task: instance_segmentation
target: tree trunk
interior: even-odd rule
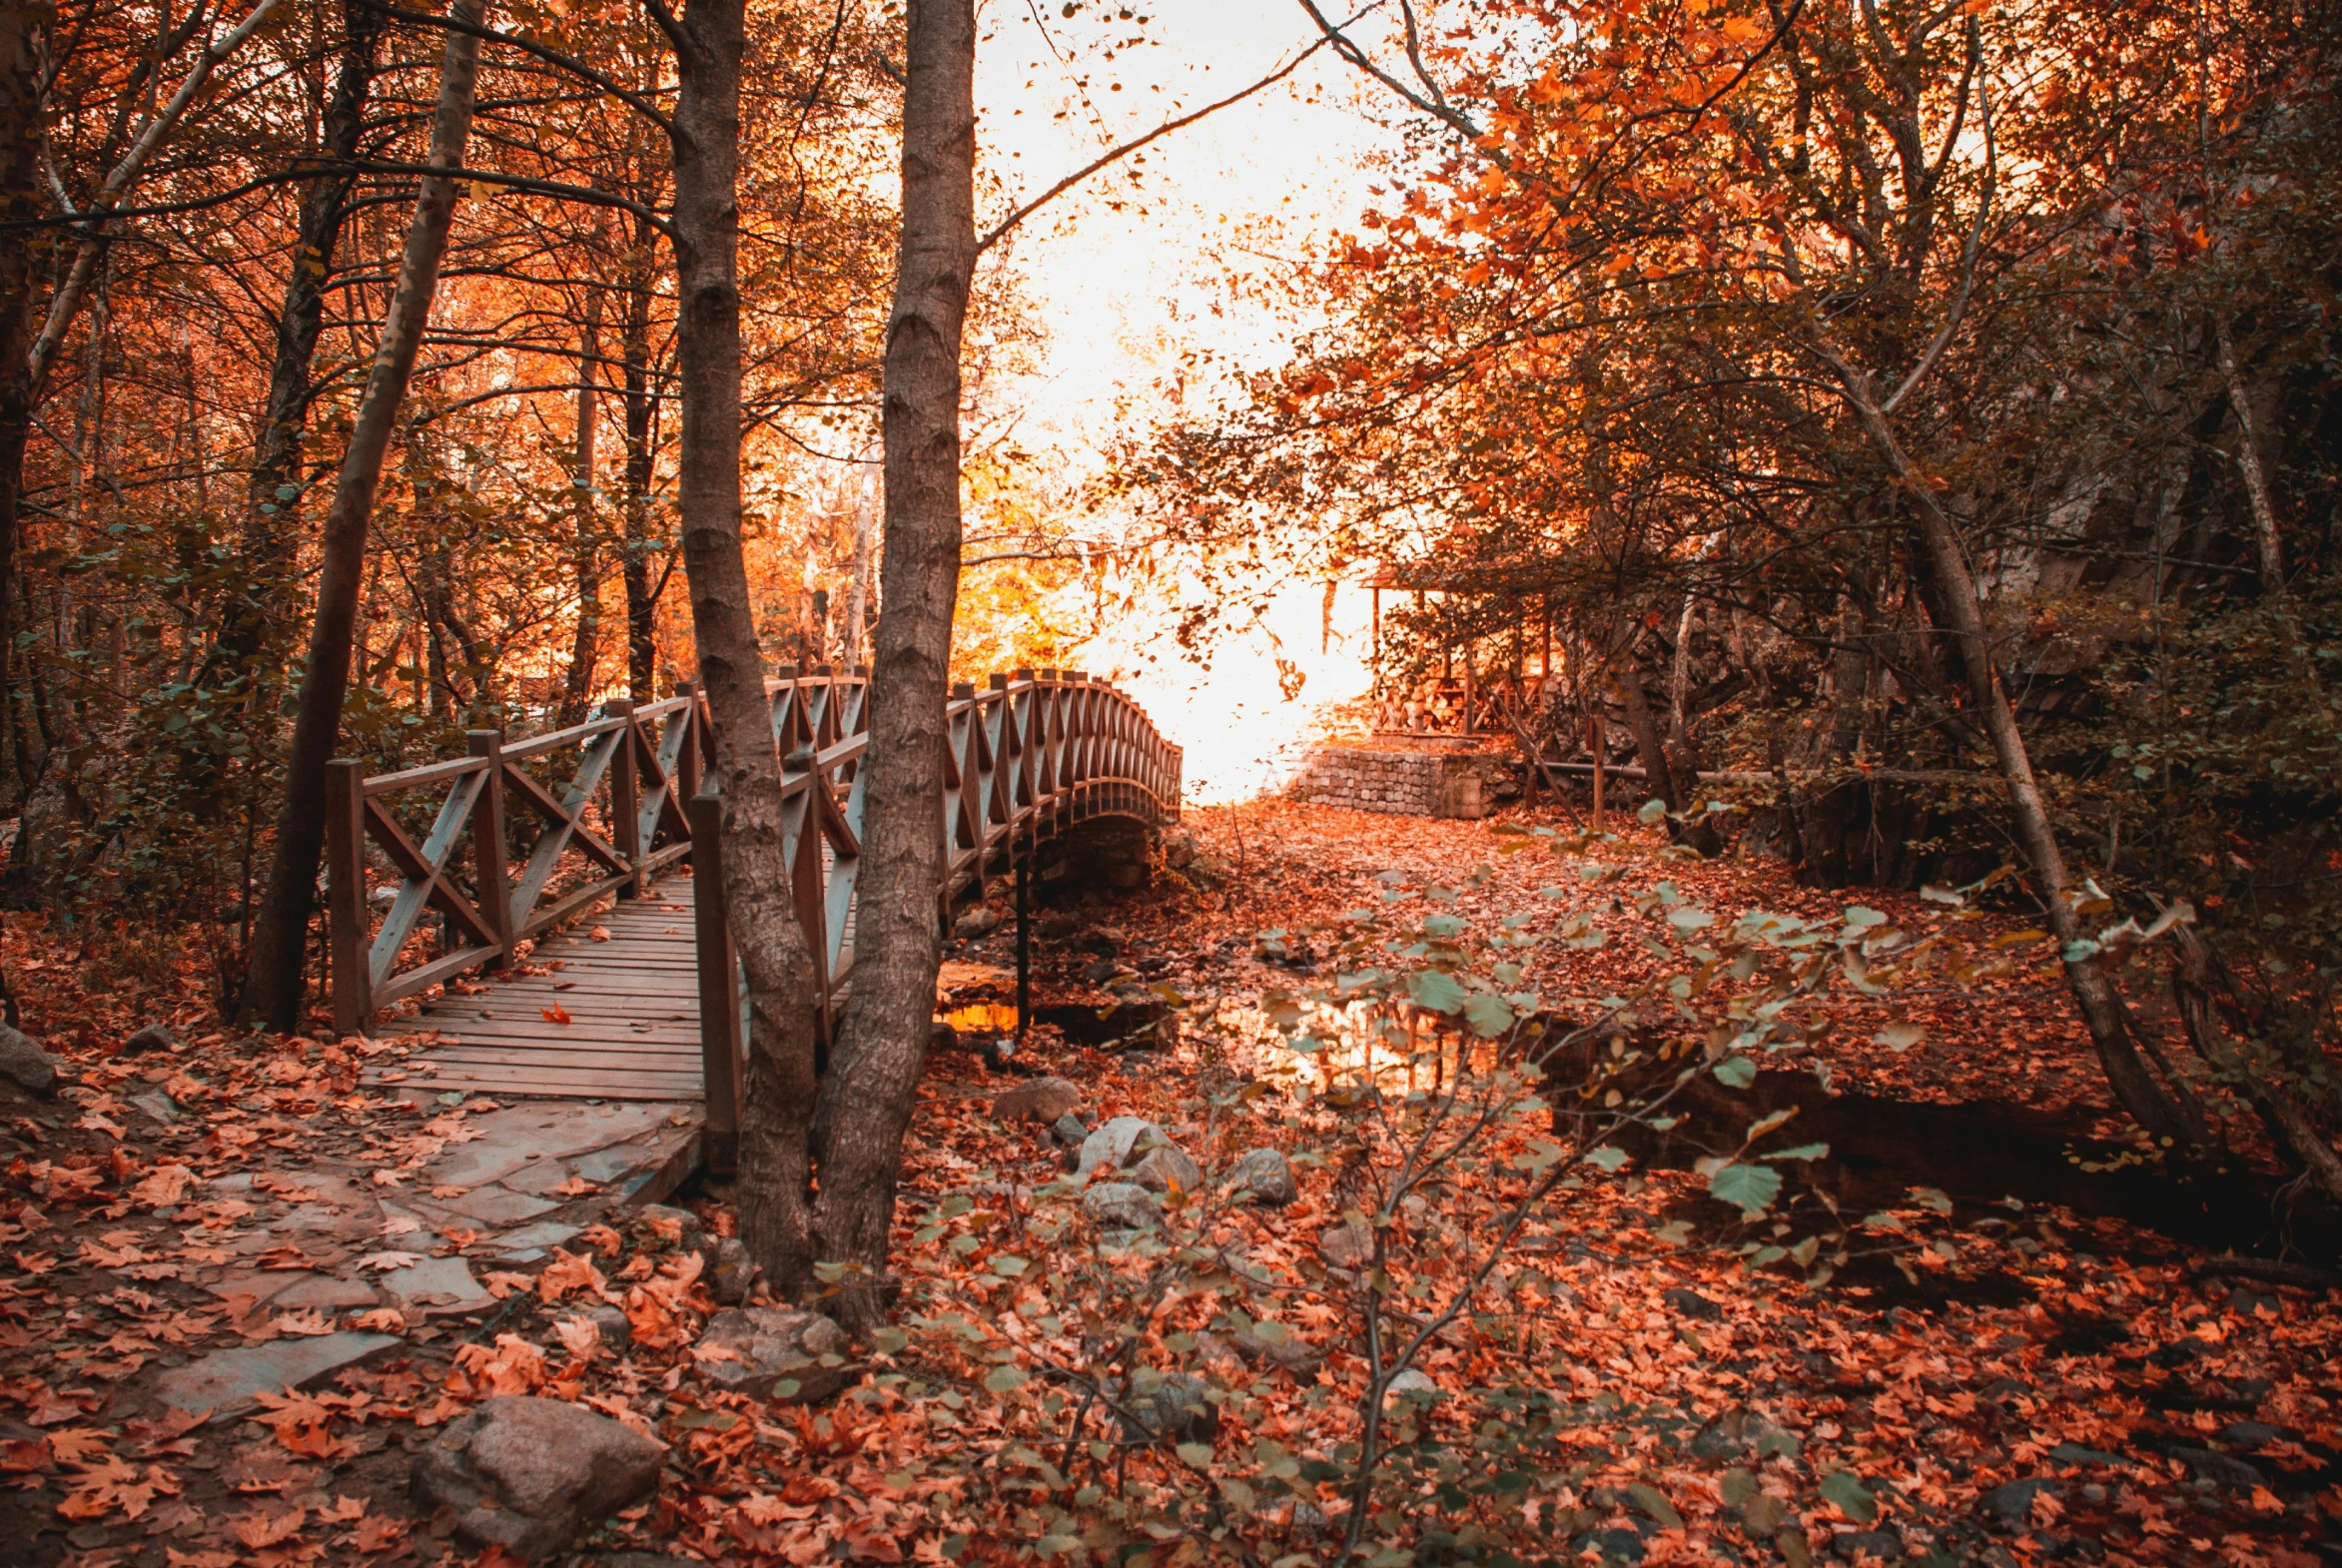
[[[251,973],[242,1006],[243,1017],[285,1031],[300,1023],[304,956],[324,841],[325,773],[335,748],[349,676],[366,561],[367,533],[399,405],[411,376],[444,256],[456,197],[454,180],[436,174],[422,179],[382,339],[366,386],[325,525],[318,602],[297,710],[269,880],[254,935]],[[479,39],[470,33],[447,32],[426,161],[435,170],[461,167],[475,99]],[[485,0],[453,0],[452,16],[479,26]]]
[[[638,225],[632,254],[621,346],[625,439],[624,514],[625,545],[621,573],[626,602],[627,656],[631,695],[638,703],[656,698],[656,600],[650,573],[649,504],[654,462],[652,427],[656,405],[650,365],[651,235]]]
[[[940,953],[939,907],[945,863],[938,816],[945,758],[949,655],[961,554],[960,423],[962,334],[976,257],[973,204],[975,19],[972,0],[911,0],[907,17],[900,256],[884,369],[885,517],[882,607],[875,641],[855,983],[823,1095],[819,1234],[828,1257],[856,1265],[838,1305],[848,1327],[865,1332],[884,1316],[878,1284],[887,1253],[901,1150],[930,1033]]]
[[[1957,527],[1937,501],[1927,476],[1919,474],[1865,389],[1849,388],[1859,415],[1918,507],[1923,561],[1946,611],[1975,708],[1993,750],[2008,795],[2017,839],[2037,882],[2052,933],[2064,949],[2092,936],[2079,911],[2045,800],[2038,787],[2014,709],[1998,674],[1978,592]],[[2114,1093],[2129,1114],[2150,1134],[2192,1144],[2206,1143],[2211,1133],[2184,1083],[2160,1084],[2138,1051],[2125,1006],[2105,968],[2086,952],[2065,963],[2066,980]]]
[[[600,329],[603,295],[599,284],[589,287],[580,342],[575,440],[575,535],[572,562],[579,605],[560,716],[562,726],[580,722],[592,697],[598,649],[600,612],[600,548],[593,498]]]
[[[737,188],[745,0],[693,0],[673,35],[680,85],[674,121],[674,242],[678,274],[678,342],[682,410],[679,474],[683,545],[701,682],[713,724],[716,780],[721,791],[725,913],[747,974],[751,1009],[741,1126],[739,1208],[742,1239],[779,1290],[795,1296],[812,1288],[810,1127],[816,1092],[813,965],[796,917],[783,851],[783,794],[743,554],[740,461],[741,366]]]
[[[851,576],[842,641],[842,658],[849,670],[865,662],[866,627],[873,562],[873,527],[878,469],[866,445],[858,460],[860,476],[853,518],[853,550]]]
[[[274,627],[281,623],[283,599],[295,568],[307,417],[314,392],[312,370],[322,331],[325,296],[355,175],[329,173],[312,180],[305,191],[278,319],[269,392],[256,435],[240,549],[242,581],[223,606],[221,629],[202,684],[256,685],[267,671],[255,666]],[[320,153],[327,160],[345,164],[358,156],[375,69],[375,50],[383,20],[379,10],[354,0],[344,6],[346,39],[336,80],[322,119]]]
[[[20,778],[26,776],[26,738],[15,721],[17,707],[9,664],[18,627],[16,568],[23,462],[35,408],[35,391],[28,358],[33,336],[34,296],[42,275],[33,252],[37,230],[12,226],[41,218],[39,151],[42,145],[41,37],[54,9],[35,0],[0,0],[0,215],[11,227],[0,228],[0,708],[14,729]]]

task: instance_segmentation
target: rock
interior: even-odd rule
[[[1169,1142],[1161,1127],[1143,1118],[1119,1115],[1089,1135],[1082,1146],[1078,1172],[1086,1177],[1102,1166],[1109,1171],[1120,1171],[1157,1142]]]
[[[1083,980],[1090,985],[1104,985],[1116,976],[1125,972],[1120,962],[1113,958],[1101,958],[1086,966],[1081,972]]]
[[[136,1032],[125,1041],[119,1053],[123,1056],[136,1056],[158,1051],[170,1052],[176,1044],[172,1033],[165,1024],[158,1022],[149,1025]]]
[[[137,1109],[159,1124],[168,1126],[181,1121],[182,1111],[169,1095],[160,1090],[150,1090],[127,1097],[128,1104]]]
[[[1270,1148],[1250,1150],[1238,1158],[1229,1172],[1229,1185],[1241,1188],[1250,1201],[1268,1206],[1283,1207],[1297,1201],[1299,1194],[1289,1164],[1281,1152]]]
[[[1166,1143],[1157,1146],[1126,1168],[1126,1176],[1133,1181],[1154,1191],[1167,1193],[1174,1186],[1182,1192],[1193,1192],[1201,1183],[1201,1172],[1192,1159],[1174,1145]]]
[[[1225,1344],[1249,1364],[1288,1371],[1301,1378],[1311,1377],[1323,1363],[1322,1353],[1308,1341],[1283,1324],[1269,1323],[1253,1328],[1239,1328],[1226,1337]]]
[[[1705,1321],[1720,1321],[1724,1315],[1724,1307],[1689,1288],[1677,1287],[1662,1291],[1662,1299],[1683,1316]]]
[[[1994,1403],[2006,1404],[2031,1394],[2033,1390],[2030,1384],[2014,1377],[2002,1376],[1978,1389],[1978,1397]]]
[[[560,1202],[508,1188],[500,1184],[489,1184],[445,1201],[450,1209],[488,1225],[500,1227],[521,1224],[560,1207]]]
[[[1084,1192],[1082,1200],[1084,1211],[1102,1227],[1112,1229],[1146,1229],[1161,1225],[1162,1213],[1158,1199],[1144,1187],[1131,1182],[1110,1181],[1093,1184]]]
[[[1839,1531],[1831,1538],[1830,1549],[1837,1556],[1854,1560],[1858,1555],[1877,1558],[1890,1563],[1901,1562],[1906,1555],[1905,1543],[1898,1533],[1884,1530]]]
[[[380,1282],[383,1289],[408,1306],[418,1308],[428,1315],[457,1315],[486,1309],[495,1303],[486,1290],[480,1286],[461,1257],[428,1257],[409,1266],[385,1273]]]
[[[456,1420],[416,1455],[411,1486],[422,1513],[452,1507],[457,1531],[476,1544],[500,1546],[525,1560],[539,1561],[567,1548],[590,1522],[634,1503],[654,1491],[665,1451],[661,1444],[616,1421],[562,1400],[508,1395],[490,1399]]]
[[[11,1027],[0,1025],[0,1075],[37,1095],[48,1096],[54,1091],[59,1075],[54,1061],[34,1040]]]
[[[1324,1262],[1331,1267],[1354,1270],[1364,1266],[1373,1258],[1374,1246],[1372,1231],[1365,1225],[1353,1220],[1329,1227],[1320,1233],[1317,1243],[1319,1253]]]
[[[1090,1130],[1075,1113],[1070,1112],[1056,1119],[1051,1130],[1052,1139],[1070,1151],[1077,1151],[1088,1138]]]
[[[631,1324],[623,1309],[613,1305],[604,1304],[589,1308],[582,1315],[596,1327],[601,1345],[615,1353],[622,1352],[631,1346]]]
[[[681,1250],[700,1250],[705,1240],[706,1234],[704,1225],[698,1214],[690,1210],[669,1205],[652,1203],[643,1205],[635,1212],[663,1239],[672,1240]]]
[[[1083,1095],[1077,1086],[1059,1077],[1044,1077],[1027,1081],[995,1099],[992,1110],[995,1119],[1002,1122],[1030,1121],[1053,1124],[1068,1116],[1081,1106]]]
[[[153,1391],[162,1404],[181,1411],[238,1414],[257,1406],[257,1394],[302,1387],[377,1352],[403,1342],[397,1336],[345,1331],[322,1336],[284,1338],[259,1346],[217,1351],[157,1378]]]
[[[1210,1442],[1218,1432],[1218,1408],[1208,1399],[1209,1384],[1201,1377],[1187,1373],[1157,1373],[1145,1370],[1135,1375],[1130,1393],[1120,1401],[1128,1413],[1123,1425],[1130,1435],[1173,1442]]]
[[[757,1270],[742,1240],[734,1235],[716,1240],[707,1270],[710,1292],[719,1303],[736,1307],[748,1298]]]
[[[974,940],[988,935],[1004,923],[1004,916],[987,905],[979,904],[963,912],[954,922],[953,935],[962,940]]]
[[[2224,1440],[2244,1447],[2257,1448],[2279,1441],[2283,1435],[2277,1428],[2259,1420],[2239,1420],[2222,1429],[2220,1435]]]
[[[271,1299],[272,1307],[337,1309],[375,1306],[378,1298],[375,1290],[362,1282],[314,1273],[279,1291]]]
[[[1743,1408],[1728,1411],[1712,1420],[1691,1439],[1690,1448],[1695,1456],[1708,1459],[1738,1458],[1753,1454],[1760,1459],[1777,1455],[1795,1455],[1800,1449],[1799,1439],[1760,1413]]]
[[[2184,1462],[2196,1478],[2239,1490],[2246,1490],[2265,1484],[2266,1479],[2261,1471],[2250,1462],[2208,1449],[2174,1446],[2168,1450],[2171,1456]]]
[[[1408,1367],[1391,1378],[1387,1384],[1385,1394],[1386,1399],[1402,1395],[1435,1396],[1442,1392],[1436,1381],[1419,1368]]]
[[[1108,955],[1118,953],[1129,945],[1129,935],[1123,928],[1109,924],[1094,927],[1081,939],[1081,945],[1093,951]]]
[[[2055,1494],[2058,1489],[2055,1481],[2045,1476],[2006,1482],[1989,1490],[1981,1500],[1982,1509],[2004,1528],[2019,1531],[2029,1525],[2033,1498],[2044,1492]]]
[[[849,1344],[843,1331],[830,1318],[810,1311],[765,1307],[730,1307],[712,1316],[699,1340],[701,1374],[720,1386],[758,1398],[776,1397],[809,1404],[825,1400],[840,1391],[857,1372],[842,1357]],[[708,1350],[725,1352],[717,1358],[706,1358]],[[784,1391],[783,1384],[794,1384],[793,1391]]]

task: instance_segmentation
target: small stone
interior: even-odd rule
[[[34,1040],[11,1027],[0,1025],[0,1074],[36,1095],[47,1096],[53,1092],[59,1077],[54,1060]]]
[[[1192,1192],[1201,1184],[1201,1172],[1192,1159],[1174,1145],[1167,1143],[1156,1146],[1125,1169],[1131,1180],[1154,1191],[1168,1192],[1174,1186],[1183,1192]]]
[[[1093,1184],[1084,1192],[1082,1200],[1085,1212],[1101,1226],[1112,1229],[1144,1229],[1159,1225],[1163,1216],[1156,1196],[1144,1187],[1131,1182],[1110,1181]]]
[[[705,1226],[698,1214],[690,1210],[669,1205],[652,1203],[643,1205],[636,1210],[639,1217],[663,1239],[671,1241],[684,1250],[699,1250],[705,1238]]]
[[[1089,1135],[1089,1129],[1075,1113],[1070,1112],[1055,1121],[1050,1132],[1053,1140],[1070,1151],[1078,1151]]]
[[[257,1394],[306,1386],[336,1370],[402,1341],[391,1335],[344,1331],[324,1336],[283,1338],[260,1346],[215,1351],[187,1365],[165,1373],[154,1385],[155,1397],[171,1408],[192,1412],[211,1411],[218,1415],[238,1414],[257,1406]]]
[[[1175,1442],[1210,1442],[1216,1435],[1219,1422],[1218,1410],[1208,1397],[1209,1385],[1202,1377],[1187,1373],[1158,1373],[1147,1369],[1135,1375],[1130,1393],[1120,1401],[1127,1412],[1123,1426],[1133,1436]]]
[[[2049,1450],[2046,1456],[2051,1462],[2062,1465],[2120,1465],[2128,1462],[2120,1455],[2068,1442],[2061,1442]]]
[[[1082,1091],[1072,1083],[1057,1077],[1045,1077],[1027,1081],[995,1099],[992,1110],[995,1119],[1004,1123],[1026,1121],[1054,1124],[1078,1109],[1082,1102]]]
[[[701,1374],[720,1386],[758,1398],[777,1397],[810,1404],[825,1400],[840,1391],[859,1371],[842,1360],[848,1344],[844,1331],[828,1317],[805,1310],[763,1307],[729,1307],[710,1318],[699,1342]],[[716,1358],[705,1358],[708,1350],[726,1352]],[[794,1384],[794,1391],[782,1392],[782,1383]]]
[[[588,1308],[582,1315],[596,1327],[601,1345],[615,1352],[622,1352],[632,1344],[630,1320],[622,1309],[613,1305],[603,1304]]]
[[[159,1124],[167,1126],[177,1124],[182,1118],[181,1110],[169,1095],[160,1090],[149,1090],[128,1097],[128,1104],[137,1109]]]
[[[1299,1192],[1288,1162],[1281,1152],[1268,1147],[1247,1151],[1237,1159],[1229,1173],[1230,1186],[1241,1188],[1251,1202],[1273,1207],[1288,1206],[1298,1200]]]
[[[1157,1140],[1165,1140],[1162,1127],[1145,1119],[1131,1116],[1120,1116],[1112,1119],[1087,1137],[1081,1149],[1078,1173],[1086,1177],[1101,1166],[1110,1171],[1120,1171],[1131,1161],[1142,1140],[1150,1135]]]
[[[954,936],[962,940],[972,940],[986,936],[1003,925],[1004,917],[990,906],[979,904],[962,913],[954,922]]]
[[[136,1056],[158,1051],[168,1052],[175,1047],[174,1036],[165,1024],[157,1022],[140,1029],[126,1040],[121,1049],[121,1056]]]
[[[1320,1257],[1331,1267],[1354,1270],[1365,1266],[1374,1256],[1374,1242],[1371,1230],[1362,1223],[1353,1220],[1329,1227],[1320,1233],[1317,1244]]]
[[[2055,1493],[2058,1486],[2048,1477],[2035,1477],[2007,1482],[1995,1487],[1985,1494],[1982,1500],[1983,1510],[2007,1530],[2019,1530],[2029,1525],[2033,1498],[2044,1492]]]
[[[743,1241],[735,1236],[727,1236],[716,1241],[707,1272],[710,1291],[719,1303],[736,1307],[748,1298],[757,1270]]]
[[[1385,1398],[1402,1395],[1435,1396],[1442,1392],[1437,1382],[1419,1368],[1408,1367],[1392,1377],[1386,1385]]]
[[[2259,1420],[2241,1420],[2224,1427],[2220,1434],[2223,1440],[2245,1447],[2257,1448],[2279,1441],[2283,1435],[2277,1428]]]
[[[1723,1318],[1724,1310],[1721,1305],[1688,1288],[1676,1287],[1662,1291],[1662,1299],[1683,1316],[1705,1321],[1717,1321]]]
[[[665,1450],[661,1444],[618,1422],[561,1399],[509,1396],[490,1399],[451,1423],[416,1456],[411,1485],[421,1512],[453,1509],[455,1530],[476,1544],[499,1546],[529,1562],[539,1561],[565,1549],[594,1520],[633,1504],[655,1489]]]

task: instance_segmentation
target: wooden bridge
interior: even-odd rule
[[[719,1140],[736,1130],[744,1028],[743,980],[726,925],[707,706],[690,690],[657,702],[612,701],[587,722],[515,742],[496,731],[471,731],[466,755],[373,777],[348,758],[330,764],[328,859],[332,997],[338,1029],[387,1033],[438,1032],[408,1063],[438,1085],[516,1095],[707,1101],[708,1132]],[[1111,816],[1159,827],[1178,817],[1181,757],[1131,698],[1078,672],[1022,670],[954,688],[948,706],[949,753],[938,820],[950,867],[937,917],[1073,825]],[[851,983],[867,728],[868,675],[784,667],[767,690],[788,811],[784,852],[816,974],[825,1035]],[[511,972],[501,985],[473,983],[483,969]],[[588,930],[565,929],[603,907]]]

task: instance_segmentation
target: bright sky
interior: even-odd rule
[[[1027,410],[1020,431],[1029,449],[1055,448],[1078,473],[1096,473],[1107,441],[1160,412],[1159,387],[1185,348],[1211,348],[1246,367],[1277,363],[1288,328],[1228,290],[1229,265],[1266,271],[1291,264],[1315,232],[1354,225],[1387,133],[1364,113],[1351,77],[1322,51],[1288,80],[1148,147],[1138,183],[1109,174],[1044,209],[1017,238],[1014,259],[1052,335],[1045,374],[1009,392]],[[1135,8],[1151,17],[1144,28],[1102,24],[1095,4],[1066,20],[1062,0],[984,0],[977,82],[983,169],[1013,189],[1035,194],[1128,137],[1247,86],[1293,58],[1315,35],[1294,0],[1184,0]],[[1278,593],[1260,624],[1220,642],[1208,670],[1180,658],[1166,623],[1124,626],[1089,652],[1094,672],[1116,672],[1186,755],[1189,799],[1206,802],[1245,797],[1275,783],[1292,767],[1316,709],[1365,690],[1366,594],[1352,587],[1337,596],[1332,644],[1321,651],[1322,584],[1298,583]],[[1278,656],[1304,677],[1297,701],[1279,692]],[[1147,42],[1104,59],[1105,49],[1135,37]]]

